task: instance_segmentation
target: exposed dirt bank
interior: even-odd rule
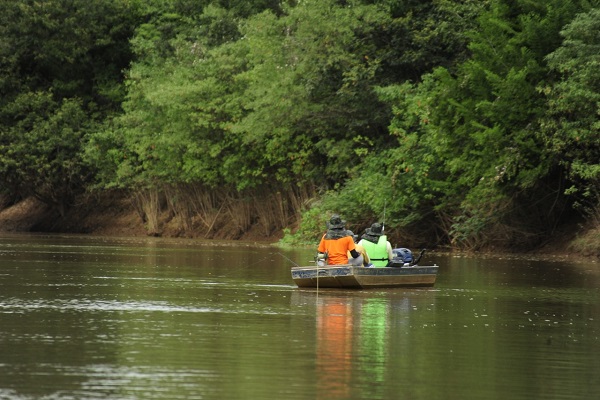
[[[78,204],[71,208],[62,216],[55,210],[34,198],[29,198],[9,207],[0,210],[0,232],[30,232],[89,234],[103,236],[135,237],[148,235],[142,216],[131,201],[123,196],[113,195],[111,196],[88,196]],[[259,229],[252,229],[240,236],[234,238],[227,236],[231,231],[226,227],[219,231],[212,231],[208,236],[206,231],[183,234],[174,217],[164,213],[160,215],[161,237],[189,237],[228,240],[236,239],[245,241],[270,242],[274,243],[280,240],[283,235],[282,231],[273,232],[267,236]]]
[[[29,198],[9,207],[0,210],[0,232],[33,232],[87,234],[103,236],[138,237],[148,235],[142,218],[132,202],[125,197],[112,195],[101,198],[92,196],[83,199],[80,204],[71,208],[64,216],[34,198]],[[574,226],[564,230],[551,241],[536,249],[532,249],[528,254],[532,256],[545,256],[555,259],[565,259],[588,260],[594,262],[600,261],[600,227],[585,228],[578,226]],[[282,231],[273,232],[269,235],[265,235],[262,229],[251,229],[235,240],[250,241],[264,243],[277,243],[283,235]],[[173,216],[161,215],[162,237],[183,237],[181,230],[173,220]],[[204,231],[184,235],[188,237],[232,240],[227,235],[227,229],[220,234],[214,231],[209,237]],[[506,252],[500,249],[495,249],[491,253]]]

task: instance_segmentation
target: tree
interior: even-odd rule
[[[401,214],[414,215],[416,221],[429,209],[438,214],[438,224],[457,245],[474,248],[501,242],[505,245],[525,244],[538,240],[553,229],[561,213],[553,205],[561,203],[560,195],[555,202],[561,183],[552,176],[552,165],[542,141],[537,134],[539,119],[544,115],[546,103],[536,88],[550,77],[543,58],[560,44],[558,31],[582,6],[566,1],[559,0],[543,5],[527,2],[494,2],[478,19],[478,28],[469,33],[472,56],[452,69],[439,68],[425,78],[418,88],[403,87],[398,93],[392,87],[385,95],[399,99],[390,131],[399,138],[399,148],[392,150],[390,174],[401,188],[409,187],[417,191],[411,206],[408,201],[399,202],[397,211]],[[400,194],[399,199],[408,199],[405,194]],[[410,210],[421,210],[415,215]]]
[[[0,100],[0,185],[12,192],[13,196],[33,195],[64,212],[74,194],[82,191],[90,175],[82,164],[81,147],[86,137],[100,121],[118,110],[123,97],[122,70],[128,65],[131,55],[128,42],[138,16],[136,4],[114,0],[99,2],[91,2],[79,0],[39,1],[0,1],[0,89],[2,93]]]
[[[119,134],[108,132],[105,138],[122,136],[123,153],[128,156],[115,162],[119,185],[194,182],[211,186],[225,182],[241,189],[275,183],[288,184],[314,180],[336,180],[345,175],[359,152],[382,140],[386,112],[372,92],[372,83],[376,82],[378,65],[376,51],[368,39],[368,32],[385,24],[385,12],[374,6],[339,7],[333,2],[311,2],[287,9],[288,14],[281,17],[268,11],[250,18],[242,24],[241,40],[231,35],[230,40],[215,42],[210,23],[199,27],[194,21],[235,21],[235,15],[221,7],[206,7],[200,16],[161,15],[153,22],[141,26],[132,42],[139,60],[131,67],[128,83],[128,99],[124,104],[125,114],[116,120]],[[166,34],[165,25],[178,26]],[[93,138],[94,145],[108,140]],[[219,31],[224,24],[220,23],[214,27]]]
[[[279,18],[272,14],[264,13],[248,20],[243,29],[249,48],[249,69],[239,77],[246,85],[243,101],[248,112],[233,126],[234,131],[251,147],[260,149],[254,163],[269,178],[284,183],[311,181],[326,185],[342,181],[365,153],[386,141],[385,126],[389,117],[388,111],[374,95],[373,87],[381,79],[380,62],[377,43],[373,38],[389,21],[389,16],[382,7],[354,2],[345,7],[329,1],[306,1],[286,10],[287,14]]]
[[[1,117],[8,115],[18,120],[14,125],[4,129],[0,132],[2,140],[0,144],[0,174],[4,186],[10,188],[12,193],[18,193],[23,197],[31,195],[54,207],[63,215],[76,194],[80,192],[89,178],[89,172],[82,160],[80,152],[81,140],[89,128],[90,123],[87,114],[82,108],[81,101],[70,99],[59,102],[54,101],[51,93],[24,93],[2,110]]]
[[[181,15],[163,12],[147,23],[140,26],[131,43],[137,59],[130,68],[126,82],[128,91],[126,100],[123,104],[124,113],[114,118],[105,130],[91,137],[86,150],[89,162],[98,168],[100,185],[106,187],[143,188],[194,182],[211,187],[224,183],[222,171],[230,146],[236,146],[226,136],[231,120],[238,111],[236,85],[232,77],[245,66],[244,47],[236,44],[237,30],[228,29],[235,26],[236,16],[226,9],[208,6],[201,15]],[[228,26],[227,35],[222,35],[224,26]],[[207,22],[199,26],[197,20]],[[214,26],[211,21],[221,21]]]
[[[548,111],[542,122],[542,137],[551,152],[552,162],[565,170],[570,185],[566,192],[577,199],[577,204],[586,214],[595,218],[600,218],[600,43],[600,9],[593,9],[579,15],[561,31],[563,41],[560,47],[546,57],[550,68],[561,76],[556,83],[540,88],[548,97]]]

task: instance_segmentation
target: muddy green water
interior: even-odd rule
[[[309,249],[291,251],[253,245],[176,240],[20,235],[0,235],[0,399],[414,399],[418,400],[513,399],[593,399],[600,393],[600,265],[592,264],[493,258],[463,258],[429,255],[424,260],[441,266],[437,282],[432,289],[394,289],[359,291],[297,289],[290,277],[291,261],[306,265],[314,253]]]

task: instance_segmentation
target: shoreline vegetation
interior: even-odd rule
[[[268,230],[257,220],[247,226],[247,230],[240,230],[234,221],[224,218],[219,222],[215,222],[211,230],[198,228],[185,231],[180,221],[170,212],[164,209],[158,212],[156,220],[158,224],[152,230],[148,230],[148,225],[134,199],[123,194],[105,194],[86,198],[85,202],[71,208],[63,217],[54,209],[34,198],[28,198],[8,207],[0,209],[0,233],[29,233],[78,234],[96,236],[123,237],[142,237],[153,236],[167,238],[181,238],[249,242],[271,245],[286,245],[286,234],[292,234],[293,227],[288,226]],[[448,246],[427,246],[430,250],[444,253],[465,254],[501,254],[505,257],[522,256],[526,255],[557,260],[571,260],[596,262],[600,260],[600,227],[586,227],[580,224],[574,224],[559,231],[545,243],[529,248],[521,248],[518,252],[511,249],[491,246],[477,251],[468,251]],[[401,247],[418,248],[418,243],[389,232],[392,243],[402,243]],[[316,237],[314,244],[308,241],[298,245],[309,247],[319,242]]]
[[[44,232],[263,241],[296,247],[316,243],[332,213],[340,214],[358,235],[374,222],[383,222],[390,241],[403,247],[519,254],[533,252],[598,257],[600,253],[600,35],[600,0],[463,0],[459,1],[337,0],[139,0],[121,1],[57,0],[49,1],[16,0],[0,2],[0,231]]]

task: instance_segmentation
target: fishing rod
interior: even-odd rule
[[[384,208],[383,212],[382,229],[382,233],[386,232],[385,231],[385,222],[386,208],[386,204],[387,200],[384,200]]]

